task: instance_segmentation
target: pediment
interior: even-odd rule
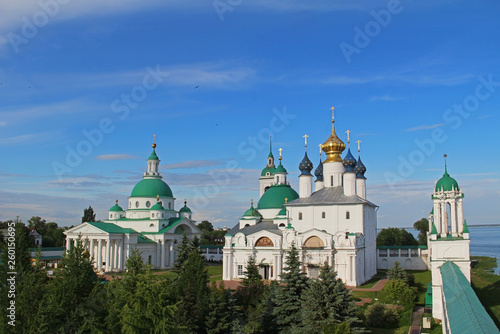
[[[98,234],[103,235],[108,235],[110,234],[102,230],[87,223],[82,224],[72,228],[65,232],[66,235],[77,235],[81,234],[83,235],[90,234],[94,235]]]

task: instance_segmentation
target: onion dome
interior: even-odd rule
[[[327,154],[327,158],[324,163],[331,162],[342,162],[341,154],[345,150],[346,146],[344,142],[336,135],[334,123],[336,123],[332,116],[332,130],[331,134],[327,140],[326,140],[322,146],[322,150]]]
[[[262,217],[260,213],[254,208],[253,204],[253,200],[252,199],[250,209],[246,210],[243,216],[244,217]]]
[[[150,208],[150,210],[165,210],[163,206],[159,200],[157,203]]]
[[[258,210],[263,209],[281,209],[287,200],[292,201],[300,197],[299,196],[298,193],[292,188],[288,185],[284,184],[275,184],[270,187],[262,196],[259,201],[257,207]]]
[[[445,172],[443,176],[436,184],[435,190],[436,192],[441,191],[459,191],[460,189],[457,181],[450,176],[447,171],[447,169],[445,166]]]
[[[158,178],[153,179],[144,179],[137,183],[133,189],[130,197],[156,197],[157,194],[161,197],[168,197],[172,198],[173,196],[172,190],[170,188],[165,182]]]
[[[343,163],[345,170],[346,173],[353,173],[356,166],[356,160],[352,154],[349,148],[347,153],[343,161]]]
[[[123,212],[123,209],[118,205],[118,201],[117,199],[115,205],[110,208],[109,211],[119,212]]]
[[[354,169],[355,174],[356,172],[356,177],[360,179],[366,179],[366,177],[364,175],[366,171],[366,168],[362,162],[360,157],[359,155],[358,160]]]
[[[278,168],[277,166],[274,173],[287,173],[287,171],[283,166],[281,162],[281,159],[280,162],[278,166]]]
[[[316,169],[314,173],[316,177],[316,181],[323,181],[323,163],[320,157],[320,161],[317,168]]]
[[[301,175],[303,175],[312,176],[311,173],[311,172],[313,168],[313,164],[312,163],[309,159],[307,155],[307,152],[305,152],[305,155],[303,159],[300,163],[299,165],[299,169],[301,172],[300,176]]]
[[[178,211],[181,213],[192,213],[191,209],[188,207],[187,206],[187,201],[184,201],[184,207],[183,207]]]

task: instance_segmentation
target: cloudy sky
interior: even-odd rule
[[[0,221],[20,217],[25,221],[35,214],[65,226],[79,224],[84,209],[90,205],[96,210],[98,219],[103,219],[116,199],[125,207],[129,194],[144,172],[155,133],[163,176],[176,196],[178,209],[186,198],[198,221],[206,219],[218,226],[233,226],[253,199],[258,200],[258,180],[269,150],[268,138],[272,132],[275,157],[281,148],[291,184],[298,190],[298,164],[304,155],[303,134],[309,135],[309,156],[315,165],[320,160],[317,145],[325,141],[330,132],[331,106],[335,106],[337,133],[346,141],[345,130],[351,130],[352,141],[361,140],[361,156],[367,168],[367,198],[378,205],[379,227],[408,226],[430,212],[432,188],[444,171],[443,154],[448,154],[448,171],[456,178],[465,194],[464,212],[469,224],[498,224],[500,193],[499,153],[500,55],[500,4],[496,1],[382,1],[206,0],[202,1],[72,0],[4,1],[0,4]]]

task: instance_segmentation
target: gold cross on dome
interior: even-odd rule
[[[310,137],[306,134],[302,137],[305,138],[305,147],[307,147],[307,138]]]
[[[279,155],[281,158],[282,154],[283,149],[281,148],[279,148]]]
[[[363,141],[359,140],[357,141],[358,147],[358,153],[360,150],[360,143]]]
[[[153,143],[155,143],[156,135],[155,133],[153,136]]]
[[[318,145],[319,147],[320,157],[322,153],[322,146],[324,145],[320,144]]]
[[[251,206],[253,206],[253,197],[251,200]]]
[[[333,106],[329,109],[332,111],[332,120],[334,120],[334,112],[335,108]]]
[[[349,130],[346,131],[347,135],[348,143],[350,142],[350,135],[351,131]]]

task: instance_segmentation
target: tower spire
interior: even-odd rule
[[[445,174],[447,174],[447,161],[446,157],[447,159],[447,154],[442,155],[444,156],[445,168]]]

